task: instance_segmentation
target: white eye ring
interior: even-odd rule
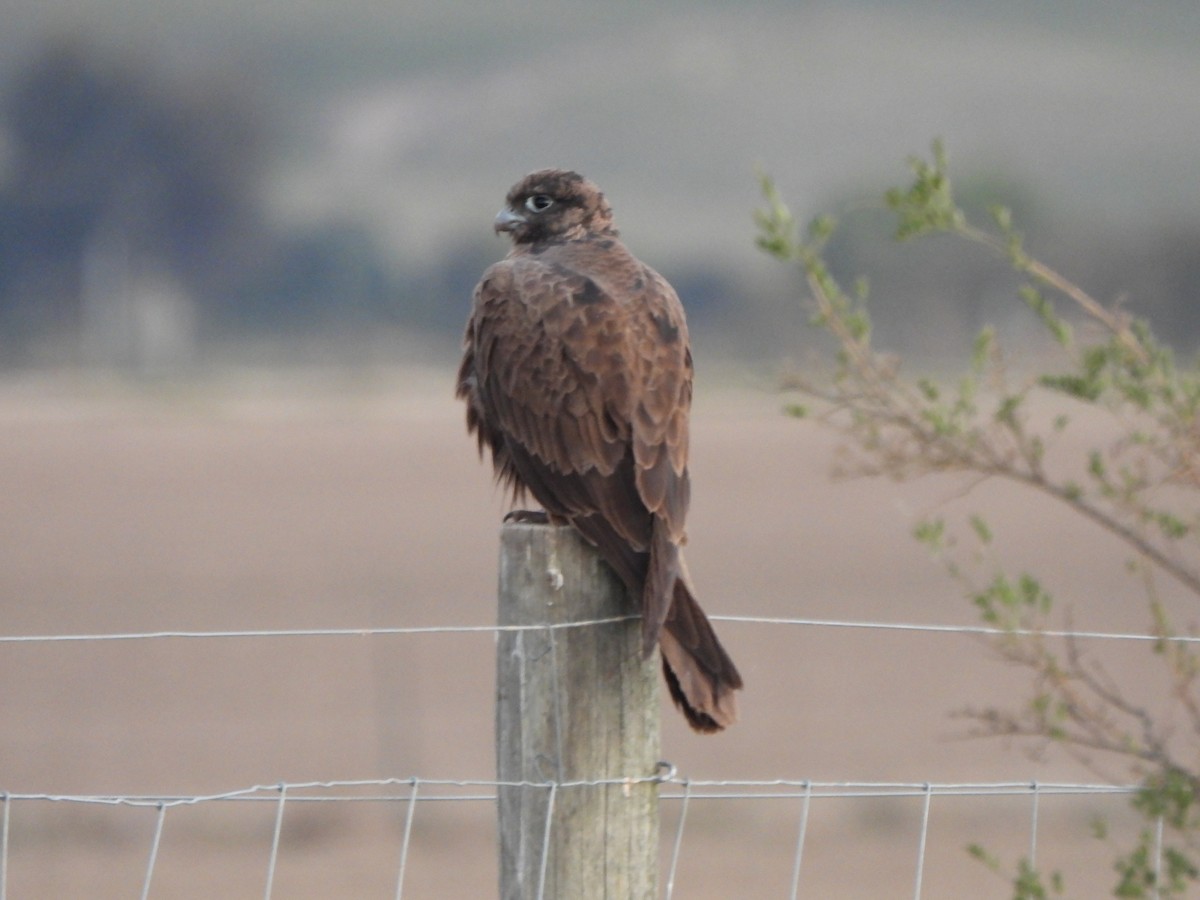
[[[545,194],[536,194],[527,198],[524,205],[530,211],[536,213],[540,213],[550,208],[554,203],[553,198]]]

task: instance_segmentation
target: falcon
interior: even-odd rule
[[[743,681],[694,597],[681,552],[690,495],[688,450],[693,368],[683,307],[669,283],[622,245],[605,194],[576,172],[547,168],[527,176],[511,188],[493,226],[510,237],[513,245],[506,257],[486,270],[476,288],[457,383],[457,396],[467,403],[467,428],[490,453],[497,479],[519,499],[532,494],[552,523],[569,523],[603,555],[641,609],[642,651],[647,658],[659,647],[669,693],[692,727],[699,732],[718,732],[736,720],[735,692]]]

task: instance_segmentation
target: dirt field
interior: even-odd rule
[[[75,380],[9,382],[0,389],[0,635],[492,624],[497,530],[505,506],[467,438],[446,377],[392,373],[352,384],[296,375],[142,393]],[[492,636],[485,634],[0,643],[0,790],[16,793],[194,795],[276,783],[339,779],[492,777]],[[778,397],[700,391],[693,423],[693,499],[688,557],[701,600],[710,613],[892,622],[975,624],[971,606],[908,534],[929,511],[966,509],[951,478],[904,486],[878,481],[832,482],[827,474],[836,443],[814,425],[780,416]],[[717,626],[747,679],[740,725],[718,738],[695,737],[666,709],[662,753],[689,779],[957,782],[1095,780],[1095,775],[1058,760],[1035,762],[1014,746],[960,739],[965,725],[948,717],[957,708],[1000,701],[1024,681],[973,638],[939,634],[725,623]],[[9,804],[8,898],[131,897],[141,891],[156,811],[27,800]],[[1002,486],[983,486],[967,502],[988,507],[1004,553],[1034,567],[1072,604],[1078,627],[1143,629],[1146,619],[1114,545],[1052,506]],[[394,897],[404,804],[313,803],[287,807],[274,885],[276,897]],[[798,801],[697,801],[690,808],[674,894],[678,898],[787,897],[801,812]],[[801,897],[911,897],[920,832],[921,800],[814,800],[804,850]],[[213,803],[168,812],[151,897],[261,897],[264,891],[276,803]],[[931,806],[923,897],[1007,897],[1006,885],[963,852],[975,840],[1012,860],[1029,847],[1029,799],[938,798]],[[419,804],[405,883],[406,898],[494,896],[493,806],[482,802]],[[1112,849],[1089,837],[1089,816],[1107,814],[1119,839],[1134,829],[1120,799],[1044,797],[1039,810],[1038,861],[1067,875],[1070,896],[1100,896],[1111,883]],[[664,801],[665,856],[680,804]],[[1150,656],[1141,651],[1116,664],[1136,673]]]

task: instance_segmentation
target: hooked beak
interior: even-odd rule
[[[511,232],[519,226],[525,224],[527,220],[522,216],[514,212],[510,208],[506,207],[501,209],[495,218],[494,223],[494,229],[497,233],[502,232]]]

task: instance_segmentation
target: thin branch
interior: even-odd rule
[[[1141,364],[1147,364],[1151,357],[1144,345],[1130,329],[1128,317],[1111,311],[1076,284],[1045,264],[1022,253],[1015,258],[1008,245],[994,235],[975,226],[963,223],[956,230],[965,238],[987,246],[999,255],[1011,259],[1015,267],[1070,299],[1090,317],[1104,325]]]
[[[1066,488],[1041,477],[1011,469],[1002,469],[994,473],[1035,488],[1066,503],[1072,509],[1119,538],[1195,594],[1200,597],[1200,575],[1172,559],[1150,541],[1131,527],[1115,519]]]

